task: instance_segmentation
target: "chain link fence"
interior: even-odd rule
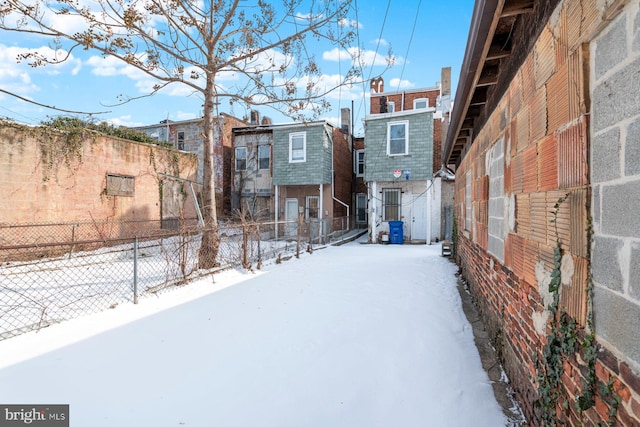
[[[163,223],[155,221],[102,222],[43,224],[0,224],[0,340],[5,339],[69,319],[115,307],[122,303],[137,303],[138,299],[157,294],[186,285],[192,280],[230,267],[259,268],[264,260],[297,255],[353,233],[351,218],[230,224],[220,225],[217,230],[202,230],[195,219]],[[199,267],[202,237],[207,232],[217,232],[218,242],[215,267],[206,270]]]

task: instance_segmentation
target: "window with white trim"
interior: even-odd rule
[[[306,219],[314,218],[318,218],[319,206],[319,196],[307,196],[306,198],[305,215]]]
[[[429,104],[429,100],[426,98],[419,98],[414,100],[413,105],[414,109],[424,109],[428,108]]]
[[[356,177],[362,177],[364,176],[364,172],[365,164],[364,159],[365,153],[363,149],[359,149],[361,150],[356,150],[355,155],[354,174],[355,172]]]
[[[260,170],[269,169],[270,167],[270,146],[259,146],[258,149],[258,169]]]
[[[383,221],[395,221],[400,220],[401,192],[400,189],[383,189]]]
[[[387,104],[387,111],[388,113],[392,113],[395,112],[395,103],[391,101],[390,100]]]
[[[402,121],[400,122],[392,122],[388,123],[387,136],[387,155],[391,156],[408,154],[408,131],[409,121]]]
[[[289,163],[306,162],[306,132],[290,133],[289,136]]]
[[[247,148],[245,147],[237,147],[235,153],[235,170],[238,171],[244,171],[246,170],[247,162]]]

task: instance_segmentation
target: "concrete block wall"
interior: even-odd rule
[[[592,117],[591,178],[593,189],[592,211],[594,231],[592,253],[592,264],[594,284],[594,311],[597,336],[636,371],[640,371],[640,280],[640,2],[636,0],[628,3],[622,12],[605,27],[591,44],[591,81]]]
[[[640,78],[638,1],[629,1],[620,13],[620,2],[567,0],[560,3],[505,93],[478,133],[456,172],[456,207],[459,235],[460,266],[495,342],[511,383],[531,425],[540,425],[535,360],[541,357],[548,330],[548,280],[553,264],[553,248],[558,238],[564,252],[561,309],[576,319],[579,325],[586,325],[589,268],[591,264],[594,282],[593,303],[596,336],[600,347],[595,368],[599,383],[612,383],[621,401],[610,421],[611,403],[597,386],[594,408],[579,413],[573,403],[580,392],[586,371],[580,354],[564,360],[563,396],[557,409],[558,421],[572,426],[611,423],[621,425],[640,425],[640,378],[638,374],[640,315],[639,303],[640,221],[636,221],[640,207],[640,167],[635,161],[638,152],[636,131],[640,126]],[[507,233],[504,243],[504,260],[490,246],[489,234],[499,232],[497,222],[484,219],[497,217],[499,192],[504,191],[503,220]],[[593,215],[594,245],[589,252],[589,215]],[[555,223],[554,205],[562,198]],[[502,151],[502,174],[496,160]],[[591,158],[587,157],[591,140]]]

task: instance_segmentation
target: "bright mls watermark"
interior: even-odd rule
[[[29,404],[19,405],[0,405],[0,427],[32,426],[39,427],[69,427],[69,405],[33,405]]]

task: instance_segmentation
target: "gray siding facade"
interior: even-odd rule
[[[294,126],[273,130],[273,184],[278,186],[295,185],[331,184],[332,161],[331,156],[332,142],[330,138],[331,127],[323,123],[317,124]],[[293,133],[306,132],[306,161],[293,163],[289,162],[289,135]]]
[[[365,135],[365,181],[369,182],[376,181],[394,181],[398,179],[405,180],[404,171],[410,170],[409,180],[428,180],[432,178],[433,172],[433,114],[430,110],[417,113],[413,109],[410,113],[402,114],[396,113],[385,115],[374,115],[366,118]],[[387,127],[389,122],[408,121],[408,154],[404,155],[391,156],[387,155]],[[392,173],[396,170],[403,170],[403,175],[399,178],[395,178]]]

